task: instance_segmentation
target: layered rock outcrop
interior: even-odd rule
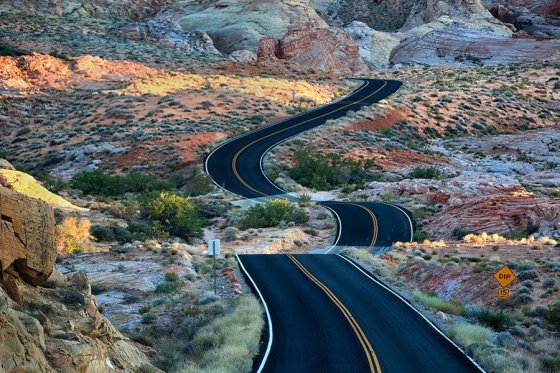
[[[308,23],[298,26],[291,26],[286,34],[279,41],[269,37],[262,38],[257,53],[260,62],[273,58],[288,60],[301,67],[341,74],[346,74],[367,71],[368,69],[361,58],[358,47],[344,31],[331,27],[323,27],[319,24],[313,23]]]
[[[154,15],[171,2],[168,0],[51,0],[47,1],[43,0],[16,0],[10,5],[26,10],[35,10],[58,15],[73,15],[82,17],[85,16],[107,18],[124,18],[132,20],[140,20]]]
[[[2,282],[11,296],[17,301],[22,301],[22,297],[17,286],[20,278],[33,285],[39,285],[44,283],[52,272],[56,257],[55,238],[55,221],[53,209],[46,203],[16,192],[4,187],[0,186],[0,255]]]
[[[137,371],[141,367],[156,372],[160,371],[150,365],[148,356],[140,347],[117,331],[100,312],[97,304],[91,293],[91,288],[86,276],[82,272],[68,278],[56,271],[47,283],[48,288],[30,286],[24,283],[20,286],[25,300],[22,305],[17,305],[0,288],[0,371],[9,373],[30,372],[60,372],[91,373],[128,372]]]
[[[313,22],[320,27],[326,27],[326,24],[306,1],[288,0],[275,1],[271,0],[262,0],[257,2],[249,0],[221,0],[204,3],[205,9],[199,9],[200,5],[185,6],[180,12],[179,23],[185,31],[191,31],[200,30],[208,33],[219,51],[229,54],[237,50],[244,49],[253,51],[257,49],[260,39],[265,36],[270,36],[279,40],[287,31],[290,26]]]
[[[390,63],[390,56],[392,51],[400,42],[400,37],[395,34],[388,33],[371,29],[367,24],[358,21],[354,21],[348,26],[344,28],[344,30],[358,46],[360,55],[367,65],[374,68],[378,68],[387,67]]]
[[[560,2],[553,0],[495,0],[486,5],[488,9],[496,18],[505,23],[511,24],[519,31],[538,37],[545,37],[560,38]]]
[[[391,63],[415,63],[433,65],[456,63],[475,63],[496,65],[538,60],[560,60],[560,42],[556,40],[537,41],[532,39],[523,39],[507,37],[494,33],[490,33],[484,29],[475,28],[470,25],[454,21],[447,17],[441,17],[438,21],[422,26],[422,32],[414,33],[414,29],[393,51],[391,57]]]

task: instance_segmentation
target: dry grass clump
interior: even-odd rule
[[[481,235],[471,233],[464,236],[463,241],[469,243],[485,243],[489,242],[496,243],[506,242],[507,240],[506,238],[498,234],[492,234],[490,235],[484,232],[485,233],[479,234]]]
[[[154,76],[139,78],[132,82],[122,93],[136,95],[151,94],[161,96],[190,89],[222,89],[258,97],[272,99],[289,105],[294,91],[298,99],[310,100],[316,104],[322,104],[330,102],[337,93],[337,87],[309,83],[301,80],[295,81],[284,79],[261,77],[244,77],[220,75],[212,75],[205,77],[198,74],[176,73],[162,73]]]
[[[236,298],[233,312],[215,320],[209,325],[201,329],[196,333],[192,342],[194,355],[201,356],[199,360],[186,362],[175,371],[180,373],[219,372],[228,373],[247,372],[251,370],[253,357],[258,353],[259,343],[263,327],[262,309],[259,302],[253,297],[243,297]]]
[[[341,254],[347,256],[360,262],[360,264],[365,264],[366,269],[370,270],[372,272],[377,275],[390,278],[394,277],[394,272],[391,267],[389,267],[386,261],[379,257],[373,255],[367,250],[352,248],[346,248],[341,251]]]
[[[68,255],[78,250],[83,252],[89,250],[91,246],[91,239],[90,230],[91,224],[89,220],[85,218],[79,220],[75,217],[66,217],[61,224],[56,227],[56,244],[58,253],[62,255]]]
[[[414,299],[422,304],[427,307],[433,308],[446,313],[456,315],[461,315],[462,311],[461,305],[455,302],[452,302],[441,299],[436,295],[426,293],[416,290],[413,294]]]
[[[520,244],[525,245],[529,244],[540,243],[544,245],[555,245],[559,242],[546,236],[540,237],[538,239],[532,236],[526,238],[522,238],[517,240],[510,240],[498,234],[489,234],[485,233],[479,234],[475,234],[471,233],[464,236],[463,241],[467,243],[479,244],[492,243],[501,243]]]

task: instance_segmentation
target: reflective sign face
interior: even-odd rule
[[[502,288],[498,289],[498,298],[500,299],[507,300],[509,297],[509,289],[505,288]]]
[[[516,276],[511,270],[508,266],[504,266],[494,274],[494,277],[502,287],[506,287],[507,286],[516,279]]]

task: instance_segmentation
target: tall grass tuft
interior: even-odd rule
[[[253,357],[258,353],[260,338],[263,327],[262,309],[259,302],[253,297],[242,296],[236,299],[231,313],[223,317],[216,319],[210,324],[199,330],[195,335],[192,342],[192,349],[196,360],[186,362],[177,369],[177,373],[205,372],[224,373],[251,372]]]

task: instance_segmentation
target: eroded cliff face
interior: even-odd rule
[[[101,313],[91,292],[89,281],[84,273],[76,273],[70,279],[56,270],[55,220],[53,208],[45,202],[22,194],[1,185],[8,185],[6,178],[0,177],[0,244],[1,277],[0,300],[0,372],[105,372],[132,371],[143,365],[149,365],[149,359],[140,347],[118,332]]]
[[[42,285],[52,273],[56,257],[55,238],[55,222],[53,210],[48,204],[0,186],[0,255],[2,280],[13,299],[21,301],[17,283],[20,277],[25,281],[33,285]]]

